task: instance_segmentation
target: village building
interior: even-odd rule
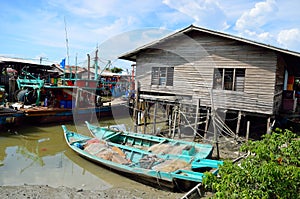
[[[148,106],[156,106],[160,103],[165,109],[167,114],[166,119],[172,119],[169,132],[182,133],[188,129],[196,134],[205,135],[210,132],[229,133],[234,136],[251,132],[249,136],[260,136],[268,131],[272,125],[279,124],[283,121],[290,121],[298,112],[297,101],[300,97],[300,53],[295,52],[256,42],[227,34],[198,27],[191,25],[191,26],[120,56],[119,58],[136,62],[136,79],[138,91],[137,100],[147,105],[136,106],[136,111],[144,113]],[[137,125],[141,125],[141,121],[137,121]],[[280,118],[287,118],[286,120]]]

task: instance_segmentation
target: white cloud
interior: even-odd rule
[[[190,1],[180,0],[163,0],[163,3],[176,10],[190,17],[194,20],[194,24],[200,26],[212,29],[221,29],[223,30],[229,27],[226,21],[226,16],[224,12],[220,6],[217,1],[207,0],[194,0]]]
[[[244,37],[258,42],[262,42],[267,44],[274,45],[276,42],[275,30],[268,27],[276,21],[277,14],[279,9],[278,8],[275,0],[264,0],[266,1],[259,2],[254,4],[254,7],[250,8],[243,12],[241,16],[236,20],[234,29],[237,30],[238,34]]]
[[[300,30],[295,28],[287,30],[283,30],[279,32],[277,39],[278,43],[284,47],[290,49],[295,49],[299,48],[300,44],[299,37],[300,39]]]
[[[298,9],[300,0],[259,0],[251,1],[229,0],[225,1],[217,0],[142,0],[112,0],[108,1],[102,0],[44,0],[46,1],[30,2],[18,1],[14,4],[9,1],[0,1],[1,9],[0,37],[2,48],[1,54],[19,54],[26,57],[34,57],[43,53],[51,60],[60,60],[66,53],[64,22],[66,17],[71,61],[76,54],[86,59],[86,53],[94,50],[96,46],[112,38],[117,37],[121,34],[136,30],[162,27],[177,31],[191,24],[218,31],[225,31],[230,34],[234,34],[257,41],[289,47],[293,42],[287,39],[286,32],[281,30],[300,29],[300,19]],[[144,40],[151,41],[157,39],[156,35],[146,35],[146,39],[141,36],[135,37],[136,41],[128,41],[142,45]],[[127,42],[126,37],[123,42]],[[277,36],[280,31],[281,35]]]
[[[236,21],[235,28],[239,31],[243,32],[246,30],[256,30],[260,28],[266,24],[273,19],[276,14],[277,8],[275,0],[265,0],[267,1],[256,3],[254,7],[254,8],[244,12],[240,18]]]

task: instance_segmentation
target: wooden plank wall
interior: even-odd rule
[[[213,78],[214,68],[245,68],[245,79],[244,92],[240,92],[224,90],[213,90],[213,100],[216,108],[239,110],[256,113],[273,114],[276,76],[277,56],[275,52],[259,47],[232,40],[214,36],[207,34],[191,34],[191,35],[173,38],[164,43],[142,53],[137,58],[137,66],[136,75],[141,84],[141,91],[161,93],[170,93],[178,95],[191,95],[195,105],[199,97],[201,100],[201,106],[211,106],[211,90],[213,82]],[[173,86],[163,86],[151,85],[151,67],[156,66],[174,67],[174,82]]]
[[[282,102],[283,87],[284,81],[285,68],[287,68],[287,66],[282,56],[278,55],[277,63],[276,78],[275,86],[274,101],[274,113],[277,114],[279,113]]]

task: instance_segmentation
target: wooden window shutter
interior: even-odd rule
[[[167,77],[166,86],[173,86],[174,74],[174,67],[168,67],[167,70]]]

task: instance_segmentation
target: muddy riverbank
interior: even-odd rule
[[[125,178],[83,159],[68,149],[62,135],[62,131],[60,126],[40,126],[38,127],[25,127],[13,129],[9,131],[1,132],[0,137],[1,141],[0,150],[0,198],[56,198],[61,199],[68,198],[131,198],[154,199],[159,198],[172,199],[181,198],[185,193],[175,193],[161,190],[147,186]],[[238,149],[240,145],[235,145],[233,141],[225,140],[220,139],[221,143],[219,149],[221,159],[233,159],[239,156]],[[216,147],[212,156],[216,157],[217,153]],[[106,121],[105,125],[110,125],[110,121]],[[67,125],[71,128],[75,128],[75,126]],[[119,123],[126,123],[122,121]]]
[[[120,182],[120,186],[116,185],[110,188],[89,188],[83,185],[80,187],[71,187],[63,186],[55,187],[47,185],[30,185],[8,186],[0,186],[0,198],[5,199],[34,199],[39,198],[48,199],[75,199],[88,198],[123,199],[131,198],[138,199],[178,199],[184,196],[184,193],[176,193],[168,191],[161,190],[141,184],[133,186],[127,187],[124,186],[124,183]],[[233,159],[239,156],[238,149],[240,145],[236,145],[232,142],[227,143],[223,142],[224,143],[219,145],[220,155],[222,159]],[[213,194],[207,193],[201,198],[208,198]],[[217,155],[216,150],[214,150],[213,157]]]
[[[181,193],[176,193],[159,190],[153,188],[151,191],[143,191],[135,189],[115,187],[110,189],[104,190],[87,190],[83,188],[79,189],[66,187],[58,187],[56,188],[45,185],[24,185],[22,186],[0,186],[0,198],[5,199],[35,199],[39,198],[48,199],[79,199],[84,198],[97,199],[101,198],[110,199],[125,199],[129,198],[136,199],[159,199],[157,198],[172,199],[180,198],[184,195]]]

